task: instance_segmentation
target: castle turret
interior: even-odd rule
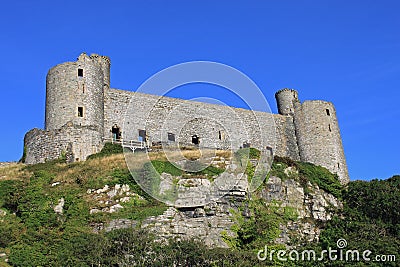
[[[92,61],[97,61],[97,62],[100,66],[102,70],[103,74],[104,83],[104,87],[109,89],[110,87],[110,64],[111,66],[110,58],[106,56],[102,56],[97,54],[91,54],[90,58],[94,60]]]
[[[68,122],[74,125],[95,127],[99,133],[103,134],[104,108],[104,89],[109,87],[110,60],[106,57],[100,56],[95,54],[91,56],[82,53],[76,62],[68,62],[60,64],[52,68],[47,74],[46,89],[46,120],[45,122],[46,130],[52,130],[59,129]]]
[[[301,161],[310,162],[325,167],[333,173],[337,173],[339,179],[342,184],[345,184],[349,182],[348,170],[344,154],[340,132],[335,109],[333,104],[329,102],[316,100],[318,101],[306,101],[301,104],[299,103],[295,104],[294,120],[299,151]]]
[[[279,114],[284,115],[293,115],[294,113],[294,109],[295,103],[299,102],[298,98],[298,94],[296,90],[285,88],[276,92],[275,97],[277,101],[278,110]]]

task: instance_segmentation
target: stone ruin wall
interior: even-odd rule
[[[259,149],[264,149],[268,146],[273,148],[273,154],[319,165],[327,168],[332,172],[337,173],[342,183],[347,183],[349,179],[336,113],[332,103],[323,101],[299,101],[297,91],[285,88],[276,93],[279,114],[271,114],[224,106],[197,102],[114,89],[109,89],[110,79],[110,58],[94,54],[90,56],[82,53],[76,62],[68,62],[57,65],[48,71],[46,89],[46,130],[33,129],[25,136],[25,147],[27,154],[27,163],[31,164],[57,158],[66,151],[70,161],[84,160],[90,155],[100,150],[105,141],[113,139],[113,126],[120,129],[122,138],[126,140],[139,140],[139,130],[146,130],[146,137],[149,143],[160,142],[172,145],[180,144],[192,146],[192,136],[196,135],[200,141],[200,147],[229,148],[237,149],[247,144]],[[124,125],[125,114],[133,95],[135,98],[134,107]],[[168,133],[174,137],[175,141],[168,140]],[[85,116],[79,116],[81,108]],[[83,70],[83,75],[78,74]]]
[[[70,121],[75,125],[90,126],[97,126],[99,131],[103,131],[104,112],[104,86],[106,86],[103,71],[100,64],[95,59],[90,57],[83,53],[76,62],[68,62],[60,64],[50,69],[46,78],[46,120],[45,122],[46,130],[52,130],[59,129],[65,124]],[[82,107],[84,116],[78,117],[78,106]],[[82,69],[82,77],[77,76],[77,69]]]
[[[299,146],[300,160],[304,162],[310,162],[327,168],[333,173],[337,173],[341,182],[346,184],[349,180],[346,161],[344,154],[340,132],[335,109],[333,104],[329,102],[317,100],[305,101],[301,104],[298,103],[295,108],[294,118]]]
[[[90,155],[99,152],[103,145],[102,138],[99,134],[96,128],[88,126],[79,126],[68,123],[59,129],[47,131],[35,128],[27,133],[24,140],[26,155],[25,163],[28,164],[44,163],[48,160],[59,159],[64,153],[67,159],[67,162],[72,162],[86,159]]]
[[[256,148],[264,141],[265,145],[273,147],[273,139],[277,140],[274,155],[289,157],[295,160],[300,160],[296,139],[295,130],[292,117],[275,114],[268,114],[261,112],[256,112],[257,118],[252,111],[243,109],[165,97],[119,90],[111,89],[106,92],[105,99],[105,109],[104,136],[108,139],[112,138],[112,127],[117,126],[121,128],[123,138],[129,140],[138,140],[138,129],[146,129],[150,142],[167,142],[167,132],[175,134],[177,142],[190,145],[192,135],[198,135],[202,146],[211,147],[223,147],[224,141],[219,139],[219,131],[223,132],[226,138],[232,142],[236,150],[247,141]],[[124,123],[125,113],[128,107],[133,107],[131,112],[128,116],[129,120]],[[130,100],[134,94],[135,103],[130,106]],[[277,129],[274,131],[273,123]],[[161,130],[163,124],[165,129]],[[187,125],[181,122],[188,122]],[[249,139],[249,134],[253,137]],[[261,122],[259,125],[257,119]]]

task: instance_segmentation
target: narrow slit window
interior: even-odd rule
[[[83,117],[83,107],[78,107],[78,117]]]
[[[223,130],[219,130],[221,131],[218,131],[218,136],[219,140],[224,141],[225,139],[225,132]]]
[[[326,109],[326,112],[327,116],[330,116],[330,110],[328,109]]]
[[[83,77],[83,69],[79,68],[78,71],[78,77]]]
[[[328,127],[330,132],[333,131],[331,129],[331,125],[329,123]]]

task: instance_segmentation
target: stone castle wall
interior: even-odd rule
[[[98,63],[97,58],[93,59],[83,53],[76,62],[69,62],[57,65],[51,69],[48,73],[46,81],[46,130],[53,130],[58,129],[68,122],[72,122],[76,125],[91,126],[97,126],[99,131],[103,132],[104,110],[104,75],[102,65]],[[82,114],[78,114],[78,107],[82,108]],[[79,74],[79,70],[82,70],[81,75]]]
[[[349,180],[337,118],[333,104],[325,101],[299,101],[297,91],[290,89],[283,89],[276,93],[279,114],[272,114],[219,105],[197,102],[114,89],[110,89],[110,58],[94,54],[90,56],[82,53],[76,62],[68,62],[53,67],[47,75],[46,94],[46,131],[37,129],[29,131],[24,139],[27,153],[26,162],[30,164],[56,158],[67,151],[71,161],[84,160],[101,149],[105,141],[115,137],[115,128],[119,132],[118,136],[126,140],[139,140],[146,138],[149,144],[160,142],[169,144],[192,145],[194,136],[198,139],[201,147],[238,149],[248,144],[258,149],[272,147],[274,155],[310,162],[328,168],[331,172],[338,173],[341,182],[345,184]]]
[[[84,160],[90,155],[99,152],[103,145],[102,138],[97,129],[89,126],[77,126],[69,123],[59,129],[47,131],[35,128],[30,131],[25,135],[24,144],[25,144],[26,156],[25,163],[30,164],[43,163],[49,160],[57,159],[64,155],[66,156],[68,162]]]
[[[295,130],[292,117],[275,114],[271,114],[224,106],[184,100],[179,99],[132,92],[114,89],[106,91],[105,102],[105,129],[104,136],[112,139],[112,128],[116,126],[121,128],[123,138],[129,140],[139,140],[139,130],[146,129],[146,133],[150,142],[168,142],[168,132],[176,136],[176,143],[190,145],[192,141],[192,135],[199,136],[201,146],[218,148],[231,145],[235,150],[245,143],[250,143],[253,147],[260,148],[261,144],[272,147],[276,155],[288,157],[298,160],[300,159],[296,141]],[[130,112],[127,115],[128,120],[124,122],[126,111]],[[129,104],[132,98],[134,103]]]
[[[294,119],[299,147],[300,157],[300,161],[309,162],[325,167],[334,173],[337,173],[342,183],[346,183],[349,179],[347,170],[347,166],[344,154],[339,127],[334,106],[332,103],[324,101],[305,101],[304,103],[296,105]]]

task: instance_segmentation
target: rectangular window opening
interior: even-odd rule
[[[175,134],[171,133],[168,133],[168,141],[175,142]]]
[[[78,117],[83,117],[83,107],[78,107]]]
[[[83,69],[79,68],[78,71],[78,77],[83,77]]]
[[[195,145],[199,145],[200,141],[198,136],[197,135],[193,135],[192,138],[192,143]]]
[[[247,142],[243,142],[243,148],[250,148],[251,146],[251,144],[250,143],[246,141]]]
[[[328,109],[326,109],[326,112],[327,116],[330,116],[330,110]]]

